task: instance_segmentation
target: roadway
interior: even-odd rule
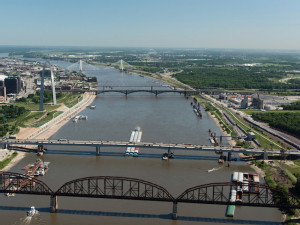
[[[136,143],[121,141],[100,141],[74,140],[58,139],[60,140],[34,139],[8,139],[4,140],[1,140],[0,143],[4,144],[21,146],[19,145],[32,145],[36,146],[40,145],[53,146],[79,146],[100,148],[103,147],[120,147],[125,148],[130,147],[149,148],[153,149],[172,150],[203,151],[217,152],[216,151],[227,153],[226,152],[244,153],[263,154],[263,153],[274,154],[282,154],[281,150],[275,149],[247,148],[242,148],[222,146],[199,145],[195,145],[188,143],[180,143],[176,144],[172,143],[162,143],[142,142]],[[292,149],[287,151],[283,154],[290,155],[300,155],[300,151]]]

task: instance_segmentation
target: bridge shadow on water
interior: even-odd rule
[[[90,151],[70,150],[50,150],[45,154],[52,155],[69,155],[88,156],[92,155],[95,156],[95,151]],[[207,160],[216,161],[220,158],[217,156],[204,156],[186,155],[175,155],[175,159],[195,160]],[[157,153],[140,153],[138,158],[142,158],[161,159],[162,157],[162,152],[161,154]],[[124,153],[116,152],[108,152],[102,151],[99,156],[118,157],[124,157]],[[132,158],[132,155],[128,157]]]
[[[172,220],[172,214],[150,214],[136,213],[116,212],[94,211],[80,210],[58,209],[57,214],[81,215],[90,216],[102,216],[113,217],[136,218],[151,218],[167,220]],[[248,220],[234,219],[217,218],[201,217],[196,217],[178,216],[177,220],[182,221],[201,222],[206,223],[229,224],[245,224],[266,225],[281,225],[281,222],[269,221]],[[30,208],[26,207],[2,206],[0,206],[0,210],[23,211],[26,213]],[[36,208],[41,213],[50,213],[48,208]]]

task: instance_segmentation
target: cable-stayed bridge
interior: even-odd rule
[[[82,60],[80,60],[75,63],[74,63],[66,68],[67,70],[72,71],[78,71],[82,73],[84,71],[93,71],[106,70],[110,69],[109,67],[105,67],[101,68],[90,64]],[[121,59],[122,60],[120,60],[116,62],[111,64],[111,66],[116,68],[120,70],[121,71],[123,71],[129,68],[134,68],[133,66]]]
[[[116,63],[112,63],[111,66],[115,67],[121,71],[121,72],[129,68],[133,68],[133,66],[121,59],[122,60],[117,61]]]
[[[93,65],[89,64],[82,60],[77,61],[79,62],[74,63],[66,68],[67,70],[72,71],[78,71],[82,73],[84,71],[96,71],[101,69]]]

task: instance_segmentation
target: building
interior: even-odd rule
[[[242,98],[241,104],[241,108],[245,109],[248,108],[248,96],[246,95],[245,95],[243,100]]]
[[[6,91],[6,87],[4,86],[0,86],[0,102],[3,103],[7,101]]]
[[[252,103],[252,107],[255,108],[259,109],[263,109],[263,100],[259,98],[259,94],[257,98],[255,97],[253,97]]]
[[[219,95],[219,99],[226,100],[227,100],[227,95],[224,93],[220,93]]]
[[[10,76],[6,78],[5,77],[4,84],[6,88],[6,94],[18,94],[21,90],[21,78],[18,76]]]
[[[255,139],[256,137],[256,135],[252,132],[248,132],[247,135],[248,140],[251,141]]]

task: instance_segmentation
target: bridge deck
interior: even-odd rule
[[[282,154],[281,150],[275,149],[265,149],[257,148],[253,149],[247,148],[237,148],[222,146],[197,145],[187,144],[162,143],[142,142],[136,143],[121,141],[98,141],[76,140],[55,140],[25,139],[9,139],[7,140],[1,140],[0,143],[4,144],[15,145],[43,145],[52,146],[50,145],[57,146],[75,146],[98,147],[124,147],[122,148],[131,147],[150,148],[154,149],[173,150],[202,151],[209,151],[213,152],[217,151],[222,152],[250,153],[259,154],[267,153],[278,154]],[[300,155],[300,150],[288,150],[283,154],[290,155]]]

